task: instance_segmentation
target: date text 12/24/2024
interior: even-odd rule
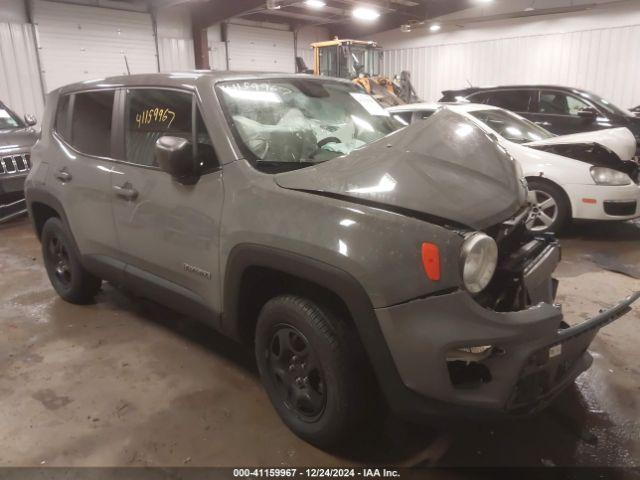
[[[253,478],[257,477],[270,478],[293,478],[297,477],[314,478],[396,478],[401,476],[398,470],[382,468],[239,468],[233,470],[233,478]]]

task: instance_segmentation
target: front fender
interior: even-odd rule
[[[375,308],[388,306],[440,291],[461,286],[459,258],[463,239],[460,232],[400,213],[343,199],[326,197],[321,194],[295,191],[277,186],[271,176],[249,171],[239,161],[224,169],[225,191],[232,193],[225,199],[221,229],[221,268],[224,273],[231,252],[237,245],[246,244],[262,245],[319,261],[347,272],[363,286]],[[427,279],[422,261],[421,250],[423,241],[438,245],[440,252],[441,278],[437,282]]]

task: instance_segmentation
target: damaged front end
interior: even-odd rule
[[[534,412],[544,407],[593,362],[588,349],[599,329],[628,312],[640,293],[636,293],[582,323],[571,326],[563,319],[561,306],[554,304],[558,283],[551,275],[561,259],[560,246],[552,234],[533,234],[526,229],[524,222],[527,212],[525,208],[512,219],[484,230],[498,245],[498,260],[494,277],[486,289],[475,296],[462,289],[427,297],[403,304],[376,310],[380,325],[404,384],[424,397],[427,402],[453,407],[456,415],[483,413],[506,413],[516,415]]]

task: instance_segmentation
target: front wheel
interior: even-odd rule
[[[255,336],[255,353],[262,381],[273,405],[282,419],[293,432],[308,442],[323,448],[334,446],[354,429],[366,411],[363,378],[367,377],[363,373],[350,327],[327,310],[307,299],[292,295],[283,295],[270,300],[262,309],[258,319]]]
[[[571,219],[571,212],[570,205],[563,190],[559,187],[553,184],[535,179],[530,179],[528,182],[530,193],[531,203],[531,210],[526,221],[526,226],[530,231],[538,233],[551,232],[557,232],[563,228]]]

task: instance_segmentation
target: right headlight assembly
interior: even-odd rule
[[[493,238],[481,232],[477,232],[467,236],[462,246],[461,253],[462,275],[464,286],[470,293],[475,294],[480,292],[487,287],[494,275],[497,263],[498,255],[498,250],[497,245]]]
[[[614,186],[625,186],[633,183],[630,177],[626,173],[604,167],[597,167],[595,166],[590,169],[591,176],[597,185]]]

